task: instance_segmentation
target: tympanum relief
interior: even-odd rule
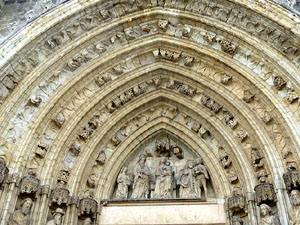
[[[184,145],[176,139],[171,138],[169,134],[163,133],[152,138],[142,145],[134,157],[129,159],[125,166],[122,167],[116,181],[116,185],[113,198],[118,199],[149,199],[198,198],[214,196],[208,171],[201,157],[196,155],[192,152]]]

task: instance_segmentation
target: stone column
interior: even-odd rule
[[[18,190],[17,186],[18,186],[20,179],[20,177],[18,173],[14,173],[10,175],[7,182],[8,184],[8,188],[6,193],[4,193],[3,198],[0,200],[4,200],[3,201],[2,215],[0,215],[1,219],[1,221],[0,225],[7,225],[7,222],[9,218],[10,213],[11,213],[14,211],[17,198]]]
[[[77,225],[78,221],[77,206],[78,208],[79,197],[77,196],[72,196],[70,202],[70,204],[68,208],[70,208],[69,212],[68,217],[65,221],[64,224],[68,224]]]
[[[256,206],[254,194],[253,192],[247,192],[246,195],[246,197],[248,205],[248,215],[249,223],[253,225],[257,225],[258,224],[256,213],[257,215],[256,210]]]
[[[276,179],[275,180],[275,187],[277,199],[277,204],[278,212],[281,223],[281,225],[287,225],[289,224],[289,220],[288,215],[289,215],[289,211],[287,207],[289,203],[289,201],[288,196],[285,189],[285,186],[282,180],[279,180],[278,178]]]
[[[48,208],[49,203],[50,189],[50,185],[42,185],[41,188],[41,195],[38,201],[38,207],[35,208],[34,216],[36,216],[33,218],[37,218],[36,220],[36,224],[46,224],[49,207]]]

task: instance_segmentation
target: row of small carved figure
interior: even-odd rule
[[[26,198],[21,202],[20,207],[20,208],[14,211],[11,215],[8,222],[8,225],[27,225],[31,223],[31,213],[32,207],[34,203],[32,199],[30,198]],[[46,224],[47,225],[62,225],[63,223],[63,217],[65,213],[61,208],[57,208],[52,214],[52,219],[48,220]],[[92,225],[93,221],[90,217],[86,217],[84,220],[83,225]]]
[[[201,188],[204,188],[205,195],[207,198],[207,188],[206,181],[209,177],[206,167],[204,166],[201,157],[194,160],[187,160],[184,169],[179,171],[177,183],[179,186],[179,198],[201,198]],[[173,197],[174,181],[174,170],[170,163],[166,158],[162,157],[156,173],[156,180],[153,198],[169,199]],[[149,197],[150,187],[150,170],[146,164],[146,154],[141,154],[136,165],[135,166],[133,172],[133,179],[131,199],[146,199]],[[127,173],[127,167],[123,167],[117,179],[117,186],[115,198],[120,199],[127,199],[129,186],[131,186],[132,181],[131,177]]]

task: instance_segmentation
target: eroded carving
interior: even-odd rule
[[[56,188],[52,190],[50,197],[50,202],[52,203],[56,203],[57,205],[68,204],[70,196],[69,195],[69,190],[68,190],[64,188]]]
[[[257,204],[260,205],[263,203],[267,203],[269,202],[273,203],[277,201],[275,191],[273,185],[269,183],[263,183],[258,185],[254,187],[255,192],[255,196]]]
[[[33,204],[33,200],[30,198],[26,198],[26,199],[22,201],[20,205],[20,209],[17,209],[10,217],[9,222],[8,220],[8,225],[29,225],[31,221],[30,212],[31,214],[31,209]]]
[[[131,178],[127,173],[127,167],[123,167],[120,172],[117,179],[117,187],[116,196],[114,196],[118,199],[127,199],[128,197],[128,191],[129,187],[131,184]]]
[[[63,217],[65,213],[64,212],[61,208],[57,208],[53,213],[53,219],[49,220],[46,225],[61,225],[63,220]]]
[[[149,184],[149,180],[150,172],[148,167],[146,164],[146,156],[145,154],[141,154],[139,157],[139,159],[134,169],[133,176],[134,174],[133,188],[133,192],[131,198],[135,199],[139,199],[148,198],[150,189]]]
[[[272,215],[272,211],[271,207],[266,204],[261,204],[260,207],[260,212],[261,216],[260,225],[280,225],[280,222],[278,217],[274,215]]]

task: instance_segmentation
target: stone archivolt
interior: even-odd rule
[[[165,132],[184,143],[195,156],[201,156],[209,173],[214,194],[207,197],[228,198],[229,220],[241,223],[257,224],[255,202],[266,212],[265,202],[277,209],[282,224],[287,224],[288,203],[282,175],[288,169],[293,171],[285,175],[288,192],[300,187],[296,178],[299,162],[299,112],[299,83],[296,76],[299,72],[299,38],[297,33],[289,30],[296,24],[284,14],[282,9],[274,7],[274,12],[282,11],[284,19],[269,18],[258,4],[256,14],[242,2],[174,1],[99,1],[97,7],[91,3],[80,7],[86,9],[86,13],[52,26],[46,35],[32,36],[32,42],[18,52],[18,56],[2,63],[0,90],[2,105],[0,109],[2,141],[0,155],[7,163],[0,163],[0,196],[3,203],[0,207],[0,224],[6,224],[10,217],[19,214],[27,220],[27,216],[14,206],[24,207],[22,200],[29,198],[34,207],[28,206],[33,212],[32,224],[46,224],[47,215],[64,218],[64,224],[89,223],[98,221],[97,208],[101,200],[112,197],[117,180],[127,180],[129,193],[132,189],[129,173],[119,176],[122,167],[130,165],[129,159],[137,158],[144,143]],[[186,152],[173,146],[171,156],[183,161]],[[161,167],[171,174],[175,167],[172,163]],[[34,171],[35,177],[21,172],[28,170]],[[238,187],[243,187],[240,193],[233,192]],[[164,182],[164,178],[161,173],[157,178]],[[3,52],[8,50],[9,46],[3,46]],[[191,173],[187,166],[185,175]],[[184,177],[192,180],[197,176]],[[171,12],[175,8],[178,16]],[[8,196],[7,189],[13,190]],[[91,191],[96,193],[85,196]],[[144,149],[146,155],[151,154]],[[148,10],[145,17],[144,9]]]

